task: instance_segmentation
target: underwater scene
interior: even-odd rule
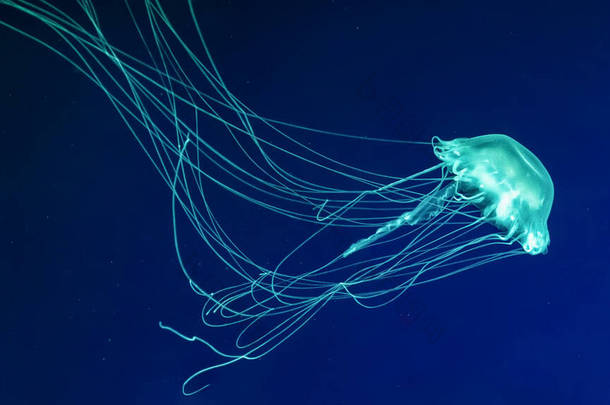
[[[1,404],[511,404],[610,404],[610,183],[608,170],[610,143],[610,5],[600,1],[577,5],[571,2],[326,1],[159,0],[0,0],[0,166],[0,227],[2,234],[0,265],[4,279],[1,344],[4,350],[0,394]]]

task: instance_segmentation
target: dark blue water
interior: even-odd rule
[[[220,0],[198,4],[201,25],[226,84],[253,109],[266,116],[359,135],[426,140],[435,135],[447,138],[506,132],[535,152],[551,173],[555,186],[555,201],[550,220],[551,244],[548,256],[519,256],[413,290],[386,308],[367,311],[350,302],[331,303],[299,333],[262,360],[240,363],[207,375],[212,387],[198,396],[186,398],[180,394],[181,383],[190,373],[219,360],[203,347],[184,342],[157,327],[159,320],[203,336],[228,340],[233,336],[198,327],[200,301],[192,294],[178,268],[171,235],[170,193],[101,91],[56,56],[7,29],[0,30],[0,186],[0,266],[3,282],[1,332],[1,404],[244,404],[610,404],[610,229],[609,225],[610,75],[610,9],[605,5],[578,6],[570,2],[498,3],[477,2],[464,6],[439,1],[368,3],[346,1],[258,2]],[[397,148],[379,155],[346,147],[339,139],[334,146],[345,159],[389,169],[397,176],[435,161],[428,147]],[[131,27],[112,24],[125,19],[120,3],[98,5],[102,25],[130,50],[137,44]],[[246,222],[238,225],[254,250],[280,254]],[[0,18],[54,37],[18,14],[1,6]],[[213,273],[223,267],[203,247],[197,256],[188,258]],[[292,231],[276,222],[264,231],[280,240]],[[186,4],[175,2],[166,6],[181,21]],[[78,12],[73,2],[60,6],[69,13]],[[187,243],[201,243],[195,236],[186,232]]]

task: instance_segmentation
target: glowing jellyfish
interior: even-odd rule
[[[0,0],[0,4],[26,13],[63,40],[63,49],[41,33],[26,32],[2,19],[0,24],[31,38],[61,57],[102,89],[171,191],[175,245],[181,268],[192,290],[203,299],[202,321],[208,327],[238,328],[233,348],[222,348],[203,338],[192,337],[160,322],[160,326],[189,341],[202,343],[224,359],[218,364],[202,369],[186,380],[182,391],[188,395],[206,386],[193,380],[207,371],[244,359],[260,358],[290,337],[329,301],[346,298],[368,308],[384,306],[415,285],[426,283],[514,255],[546,253],[549,242],[547,223],[553,200],[553,183],[545,168],[535,155],[507,135],[488,135],[444,141],[435,136],[431,143],[364,137],[314,129],[259,116],[226,87],[204,41],[192,3],[188,3],[199,46],[194,50],[170,21],[158,0],[143,0],[142,19],[128,2],[126,7],[147,59],[139,59],[107,41],[90,0],[80,0],[85,24],[44,1],[20,1]],[[431,145],[440,163],[405,177],[351,165],[308,145],[311,140],[319,138],[366,144],[393,143],[399,157],[418,152],[412,148]],[[304,229],[304,237],[273,263],[253,257],[226,224],[239,219],[223,217],[218,209],[239,202],[250,204],[244,212],[255,219],[268,214],[288,229]],[[183,258],[180,224],[188,221],[195,232],[220,261],[214,277],[192,268]],[[306,270],[301,267],[300,255],[308,257]]]

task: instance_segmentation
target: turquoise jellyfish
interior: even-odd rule
[[[193,3],[187,1],[195,38],[184,38],[157,0],[143,0],[141,9],[126,1],[126,15],[141,46],[139,58],[109,41],[91,0],[79,0],[81,15],[71,16],[46,1],[0,0],[0,5],[34,18],[39,27],[22,28],[0,16],[0,25],[22,34],[59,56],[102,90],[154,167],[170,192],[174,243],[181,272],[191,290],[201,298],[203,331],[195,335],[164,323],[158,325],[185,340],[202,344],[220,357],[219,362],[196,372],[183,383],[183,394],[196,393],[207,386],[198,378],[212,370],[242,360],[260,359],[294,334],[331,300],[350,300],[366,308],[379,308],[397,299],[411,288],[516,255],[546,253],[550,241],[547,223],[553,200],[553,183],[545,167],[533,153],[509,136],[496,134],[444,140],[434,136],[430,142],[375,138],[318,129],[264,117],[253,110],[228,88],[206,45]],[[408,176],[382,172],[347,162],[310,145],[321,139],[336,142],[356,142],[365,147],[391,143],[399,156],[421,152],[412,149],[424,146],[432,149],[436,162]],[[261,233],[267,217],[300,235],[289,248],[269,240],[281,252],[274,261],[262,259],[250,249],[238,213],[254,224],[253,234]],[[193,268],[184,257],[185,223],[218,261],[208,260],[204,269]],[[205,337],[210,328],[220,327],[236,336],[230,348]],[[240,204],[234,215],[222,214],[225,207]]]

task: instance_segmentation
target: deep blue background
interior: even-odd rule
[[[537,153],[555,181],[555,202],[549,224],[552,241],[548,256],[513,258],[417,289],[387,308],[367,312],[349,301],[329,305],[306,328],[263,360],[239,364],[209,375],[213,386],[201,395],[185,399],[180,393],[180,383],[191,373],[217,359],[204,349],[181,341],[156,327],[159,319],[207,335],[197,327],[199,304],[180,275],[171,241],[169,192],[100,91],[57,57],[7,29],[0,30],[0,270],[3,278],[1,300],[1,404],[191,404],[367,404],[390,403],[433,404],[610,404],[610,239],[609,235],[610,65],[610,10],[601,3],[586,5],[556,2],[515,3],[385,2],[362,4],[350,1],[262,2],[197,2],[206,38],[229,87],[259,113],[281,119],[363,135],[426,140],[435,134],[444,138],[506,132]],[[381,156],[362,156],[402,174],[405,161],[426,165],[433,161],[429,149],[416,147]],[[99,3],[102,21],[115,35],[124,31],[125,41],[134,42],[131,27],[113,26],[112,17],[121,7]],[[0,18],[27,25],[28,20],[0,7]],[[203,250],[200,260],[212,271],[220,264]],[[73,3],[66,2],[65,11],[76,12]],[[242,232],[257,234],[244,222]],[[172,7],[187,7],[178,0]]]

